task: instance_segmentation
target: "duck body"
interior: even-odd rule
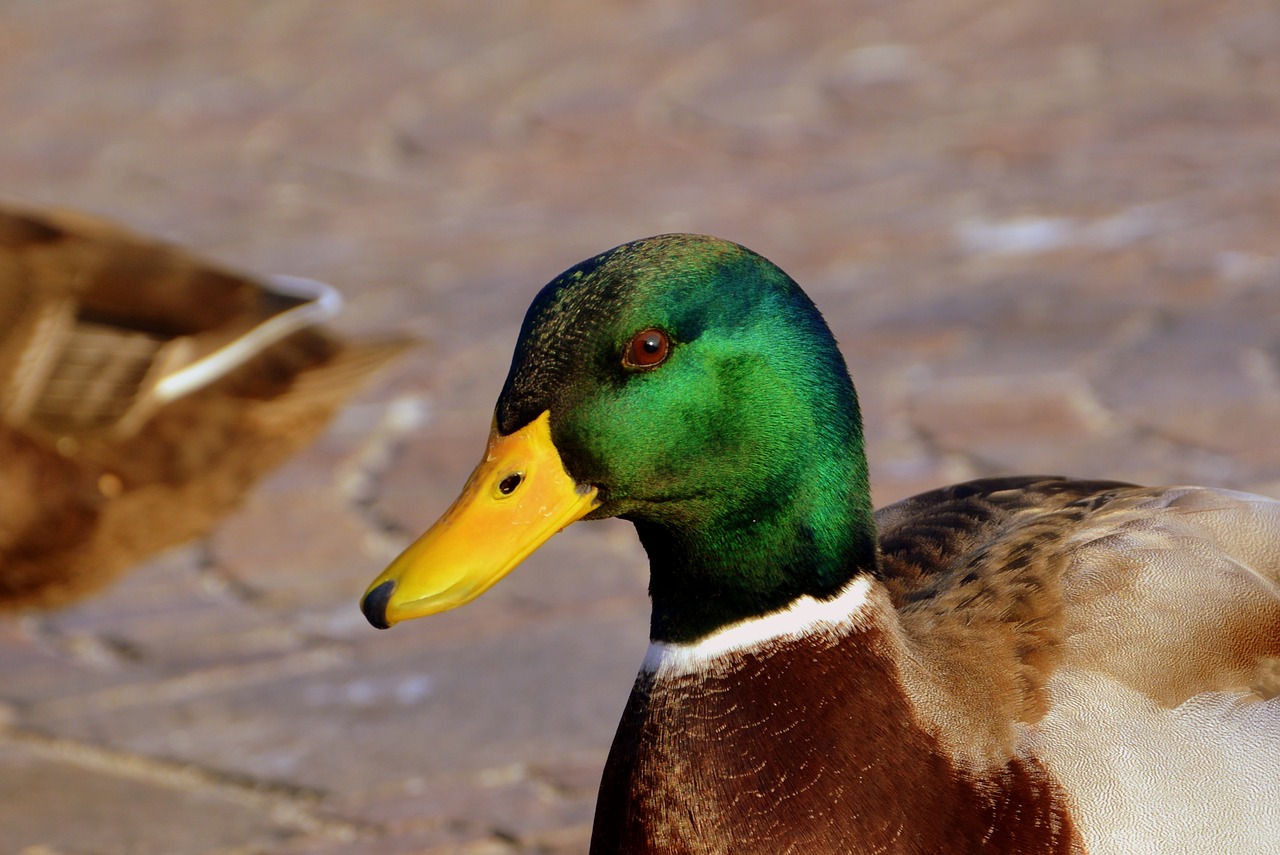
[[[651,642],[604,769],[591,844],[592,855],[671,853],[1271,853],[1280,844],[1280,502],[1230,491],[1037,477],[986,479],[929,492],[872,513],[857,398],[834,341],[813,304],[783,272],[748,250],[710,238],[673,234],[625,245],[574,267],[542,290],[526,317],[485,456],[455,506],[368,589],[362,608],[378,627],[452,607],[479,595],[541,543],[575,519],[617,516],[633,521],[650,560]]]
[[[1280,504],[1266,498],[1197,488],[1153,489],[1111,482],[1015,478],[979,480],[915,497],[879,511],[881,563],[830,601],[804,599],[782,612],[736,625],[692,644],[652,644],[629,700],[604,772],[594,827],[592,853],[928,853],[1181,853],[1273,851],[1280,836],[1280,698],[1280,683],[1267,668],[1277,654]],[[1227,532],[1268,530],[1273,534],[1213,558]]]

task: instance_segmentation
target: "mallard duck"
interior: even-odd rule
[[[372,583],[361,603],[377,628],[452,608],[480,595],[552,535],[576,520],[619,516],[633,522],[650,561],[651,641],[605,766],[594,819],[591,853],[1191,853],[1280,852],[1280,501],[1224,490],[1036,477],[989,478],[938,489],[873,512],[857,398],[834,338],[813,303],[781,269],[741,246],[708,237],[668,234],[627,244],[572,267],[540,291],[525,318],[482,461],[449,511]]]
[[[376,369],[405,348],[402,340],[350,344],[313,326],[335,315],[338,293],[320,283],[285,277],[262,280],[227,270],[188,253],[78,212],[0,207],[0,608],[62,606],[98,589],[147,554],[204,533],[242,498],[252,483],[316,435],[340,405]]]

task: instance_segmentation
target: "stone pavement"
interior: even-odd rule
[[[585,851],[598,770],[646,641],[645,565],[627,525],[576,525],[474,606],[380,634],[364,625],[355,602],[384,562],[448,503],[479,454],[523,310],[535,290],[570,263],[630,238],[679,229],[732,237],[772,258],[804,285],[833,323],[863,398],[878,503],[969,475],[1045,471],[1158,483],[1189,481],[1280,493],[1280,12],[1271,0],[908,0],[904,2],[448,2],[437,0],[167,2],[163,0],[8,0],[0,29],[0,190],[27,202],[86,208],[256,273],[287,272],[333,281],[350,298],[339,331],[414,333],[423,344],[338,417],[325,436],[266,481],[209,539],[162,555],[89,602],[55,613],[0,617],[0,852],[28,855],[384,855]]]

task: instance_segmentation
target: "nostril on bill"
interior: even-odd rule
[[[502,495],[509,495],[517,489],[523,480],[523,473],[517,472],[507,476],[499,483],[498,488]]]

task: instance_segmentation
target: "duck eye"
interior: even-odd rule
[[[625,367],[636,369],[651,369],[661,364],[668,356],[670,349],[670,340],[663,331],[653,328],[649,328],[636,333],[629,342],[623,355],[623,363]]]

